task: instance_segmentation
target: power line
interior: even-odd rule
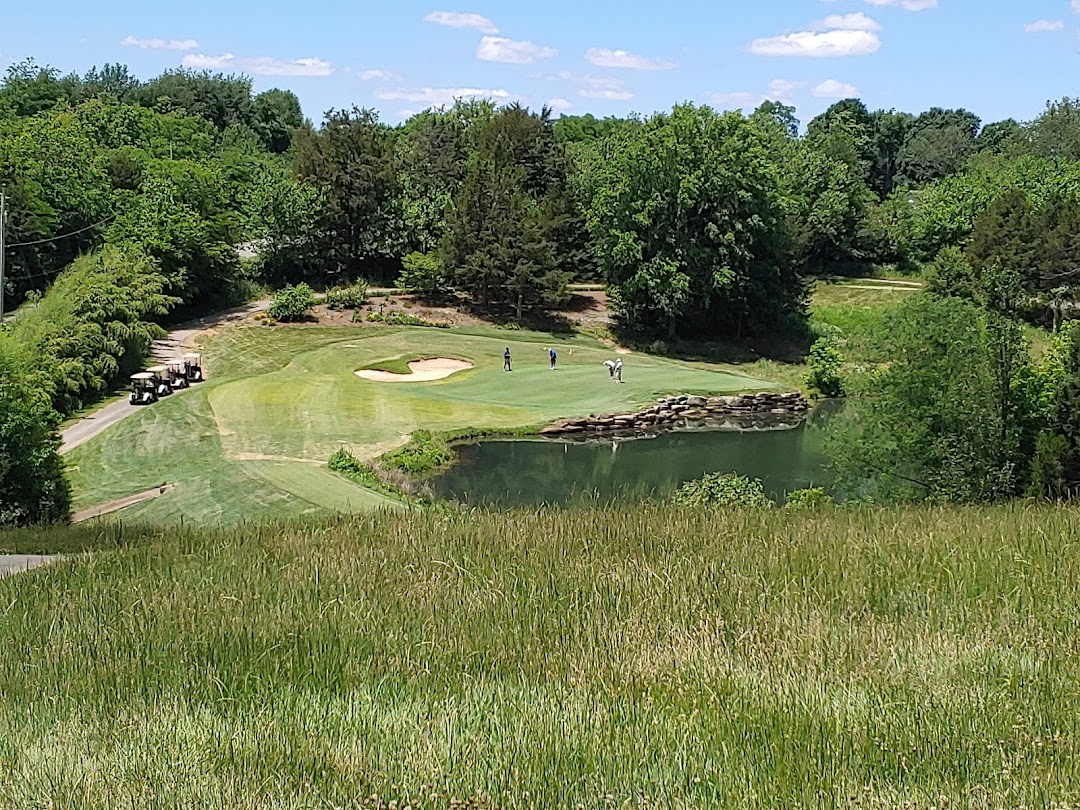
[[[101,226],[116,219],[119,214],[113,214],[103,220],[75,231],[53,237],[38,240],[8,244],[6,248],[10,249],[20,247],[32,246],[56,241],[78,235]]]

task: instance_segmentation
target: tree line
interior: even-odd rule
[[[90,403],[140,360],[161,323],[242,300],[259,284],[334,285],[364,277],[516,320],[560,306],[572,279],[604,282],[621,329],[667,339],[742,339],[764,334],[806,334],[806,278],[878,265],[929,266],[932,293],[975,318],[1042,321],[1055,330],[1070,312],[1080,265],[1080,102],[1064,98],[1031,122],[983,123],[968,110],[870,111],[858,100],[840,101],[803,128],[790,107],[769,101],[748,115],[686,104],[652,116],[598,119],[475,100],[424,111],[393,127],[365,108],[330,110],[318,127],[305,119],[295,95],[278,89],[256,94],[248,77],[177,70],[143,82],[119,64],[71,76],[29,61],[11,67],[0,86],[0,178],[10,198],[7,300],[22,308],[0,331],[1,426],[48,422]],[[25,464],[61,469],[49,452],[27,453],[12,441],[0,447],[2,480],[53,480]],[[7,522],[56,517],[66,509],[61,482],[45,496],[0,506]],[[1047,423],[1023,436],[1023,454],[1062,444],[1041,434],[1071,435]],[[998,322],[987,320],[978,334],[988,347]],[[259,258],[241,262],[237,246],[253,246]],[[1034,473],[1024,473],[1005,489],[1022,490]]]

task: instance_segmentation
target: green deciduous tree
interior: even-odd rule
[[[1017,323],[959,299],[914,296],[891,315],[883,347],[891,362],[873,375],[862,396],[850,401],[839,428],[829,444],[842,487],[851,494],[876,500],[932,499],[965,502],[993,501],[1015,496],[1024,490],[1040,421],[1026,346]]]
[[[109,240],[116,243],[130,242],[138,245],[156,261],[167,285],[167,292],[190,305],[204,302],[227,289],[238,273],[239,261],[234,245],[240,234],[241,217],[226,206],[229,194],[219,168],[211,165],[178,160],[149,162],[138,194],[131,199],[109,230]]]
[[[37,384],[48,394],[56,410],[66,415],[96,400],[110,388],[124,372],[132,370],[144,359],[152,340],[165,334],[157,323],[176,302],[163,293],[164,283],[155,266],[136,246],[110,246],[79,258],[62,273],[42,299],[19,312],[9,330],[10,340],[29,349],[25,374],[37,373]]]
[[[870,176],[870,186],[877,192],[881,199],[887,198],[896,188],[901,152],[909,131],[915,119],[913,115],[893,110],[878,110],[871,115],[871,142],[872,162]]]
[[[912,186],[918,186],[959,172],[976,150],[976,138],[979,131],[980,119],[964,109],[950,110],[933,108],[918,116],[910,126],[897,162],[898,175],[903,183]]]
[[[1080,325],[1073,323],[1068,326],[1052,344],[1043,363],[1042,371],[1044,398],[1048,420],[1047,429],[1040,436],[1032,464],[1031,494],[1056,499],[1076,497],[1080,492]]]
[[[273,89],[256,95],[252,101],[252,113],[250,125],[259,138],[263,146],[270,152],[280,154],[285,152],[290,148],[294,132],[304,125],[304,118],[298,97],[290,91]]]
[[[1037,155],[1052,158],[1057,158],[1075,161],[1080,159],[1080,99],[1067,97],[1059,101],[1048,103],[1045,110],[1031,125],[1028,133],[1032,150]]]
[[[60,456],[59,417],[50,405],[49,399],[33,376],[26,375],[20,365],[9,356],[10,342],[0,333],[0,526],[15,526],[63,521],[69,516],[71,505],[70,488],[64,476],[63,462]]]
[[[165,112],[171,110],[182,110],[188,114],[208,121],[221,132],[236,122],[251,126],[253,120],[252,84],[250,77],[181,69],[169,71],[129,91],[128,98],[143,106]]]
[[[791,262],[786,259],[785,214],[779,179],[767,151],[767,139],[761,128],[736,113],[719,114],[706,107],[683,105],[615,138],[609,139],[589,166],[591,197],[589,223],[616,310],[627,326],[684,335],[735,336],[779,328],[803,312],[803,288]]]

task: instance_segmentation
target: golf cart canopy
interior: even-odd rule
[[[190,361],[192,360],[196,361],[201,360],[201,355],[196,353],[190,353],[184,355],[183,359],[186,361]]]
[[[133,381],[149,381],[153,380],[155,375],[150,372],[141,372],[132,375],[130,379]]]

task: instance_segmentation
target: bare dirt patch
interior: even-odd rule
[[[358,376],[369,381],[384,382],[424,382],[444,379],[456,373],[473,368],[473,364],[465,361],[446,358],[433,358],[413,361],[407,364],[410,370],[410,374],[401,374],[378,370],[359,370],[354,373]]]
[[[575,291],[560,313],[572,324],[579,328],[607,328],[611,326],[612,320],[608,307],[609,299],[606,293],[602,291]]]

